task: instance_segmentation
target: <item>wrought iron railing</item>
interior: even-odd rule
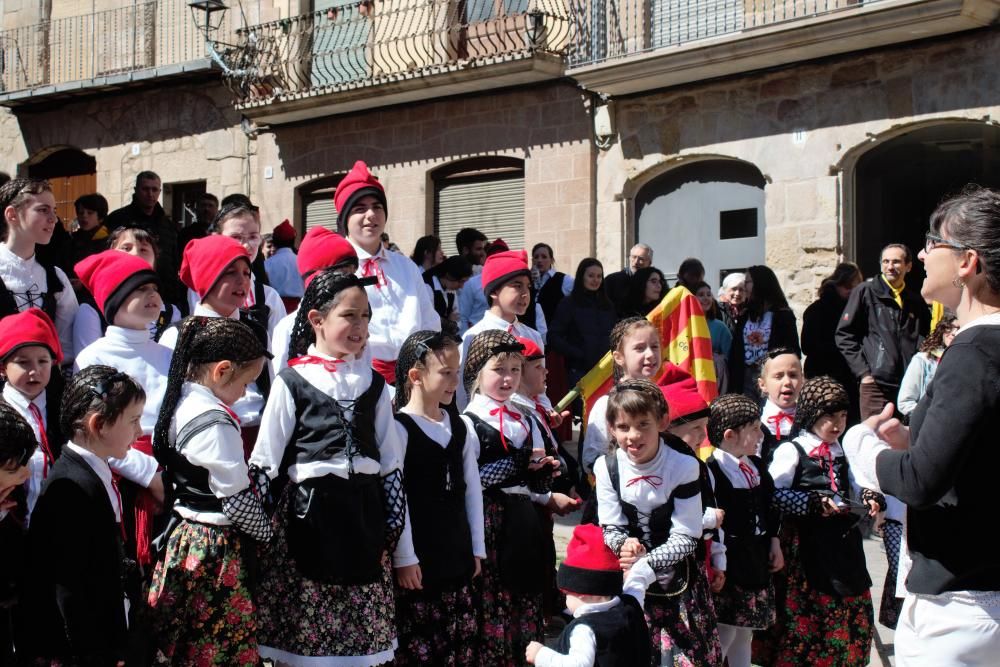
[[[530,56],[537,53],[562,54],[571,42],[572,26],[564,0],[366,0],[238,30],[238,44],[232,46],[218,45],[231,73],[225,76],[239,106],[266,103],[278,97],[289,98],[306,94],[383,84]]]
[[[62,18],[0,32],[0,92],[9,92],[87,80],[192,61],[206,57],[205,39],[195,25],[187,0],[155,0],[148,2],[84,15]],[[225,35],[229,30],[231,17],[228,13],[221,29]]]
[[[755,29],[858,7],[863,0],[570,0],[576,39],[567,54],[569,67],[580,67],[709,38],[740,32],[749,32]],[[864,4],[869,5],[881,0],[864,0]]]

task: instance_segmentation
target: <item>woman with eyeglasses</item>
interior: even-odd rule
[[[1000,653],[1000,566],[993,529],[983,525],[983,511],[995,504],[997,435],[1000,428],[1000,191],[969,185],[962,193],[943,202],[932,215],[925,246],[919,256],[928,274],[920,293],[928,301],[937,301],[955,312],[960,329],[940,361],[927,393],[911,414],[909,428],[892,417],[892,404],[848,433],[844,444],[859,484],[891,494],[906,504],[908,552],[913,564],[905,578],[905,598],[895,636],[896,664],[902,667],[995,664]]]

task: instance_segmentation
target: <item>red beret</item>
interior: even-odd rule
[[[44,311],[38,308],[30,308],[22,312],[4,317],[0,322],[0,360],[5,360],[17,349],[27,346],[35,345],[47,347],[54,358],[56,364],[60,364],[63,360],[63,354],[59,340],[58,334],[52,321]]]
[[[272,238],[275,240],[285,242],[294,242],[296,235],[295,230],[289,221],[286,218],[284,221],[272,230]]]
[[[667,363],[663,374],[658,382],[668,406],[668,410],[672,424],[679,424],[694,421],[700,418],[709,416],[710,412],[708,404],[698,391],[697,383],[691,375],[674,364]]]
[[[305,235],[300,245],[297,256],[297,267],[307,286],[316,272],[329,268],[335,268],[342,264],[353,263],[356,267],[358,263],[357,253],[353,246],[343,237],[323,227],[313,227]]]
[[[136,256],[117,250],[107,250],[83,259],[75,265],[75,272],[84,286],[93,296],[97,306],[104,315],[107,322],[113,324],[116,313],[126,297],[134,290],[149,283],[160,285],[160,279],[148,262]]]
[[[516,337],[516,339],[524,348],[522,355],[526,361],[531,361],[543,358],[545,355],[534,341],[528,338],[522,337]]]
[[[576,594],[589,595],[614,596],[622,592],[623,578],[618,559],[604,541],[603,532],[599,526],[591,524],[583,524],[575,527],[567,548],[566,557],[559,567],[557,582],[560,589]]]
[[[494,254],[486,258],[481,275],[484,293],[488,299],[490,294],[499,288],[505,283],[520,276],[530,276],[527,259],[527,254],[525,250],[507,251]]]
[[[230,237],[216,234],[199,239],[194,239],[185,247],[180,270],[180,279],[185,285],[193,290],[202,298],[209,292],[223,272],[233,263],[240,259],[244,259],[249,263],[251,259],[249,254],[239,242]]]
[[[485,250],[487,256],[501,252],[507,251],[510,249],[508,244],[503,239],[499,237],[486,245]]]
[[[359,160],[354,165],[350,172],[342,179],[335,190],[334,199],[335,206],[338,212],[338,230],[346,234],[346,225],[349,212],[355,202],[365,196],[372,196],[380,201],[388,216],[388,209],[384,189],[380,182],[370,172],[365,162]]]

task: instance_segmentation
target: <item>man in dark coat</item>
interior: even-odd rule
[[[630,249],[628,266],[622,270],[605,276],[603,285],[606,294],[616,309],[621,309],[626,305],[629,282],[632,275],[638,270],[652,265],[653,251],[651,247],[644,243],[637,243]],[[622,312],[618,312],[621,317]]]

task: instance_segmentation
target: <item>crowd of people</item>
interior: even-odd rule
[[[18,178],[0,186],[0,536],[0,663],[30,665],[274,665],[294,667],[404,665],[867,665],[875,621],[861,527],[877,518],[890,566],[878,621],[896,629],[897,665],[988,664],[1000,646],[1000,571],[988,537],[974,547],[991,474],[989,445],[1000,414],[1000,192],[972,187],[939,206],[920,254],[928,275],[919,294],[905,283],[913,262],[908,247],[892,243],[881,251],[881,272],[866,281],[853,263],[837,265],[798,325],[775,272],[763,265],[727,274],[715,289],[697,258],[678,266],[676,285],[694,293],[709,324],[719,397],[707,403],[694,377],[665,360],[660,331],[646,318],[671,288],[646,244],[631,247],[626,268],[609,274],[595,257],[582,260],[571,275],[557,270],[555,248],[540,242],[529,253],[468,227],[459,232],[450,258],[436,236],[422,237],[408,257],[388,241],[386,191],[359,161],[336,188],[337,231],[313,227],[300,240],[288,220],[263,237],[259,209],[244,195],[199,197],[196,223],[178,230],[162,211],[157,174],[139,174],[132,203],[112,213],[99,194],[79,198],[70,230],[57,221],[54,195],[46,181]],[[610,350],[615,384],[584,416],[578,447],[569,447],[578,410],[557,411],[552,405]],[[553,517],[579,515],[565,559],[557,565]],[[551,648],[544,637],[562,629]]]

